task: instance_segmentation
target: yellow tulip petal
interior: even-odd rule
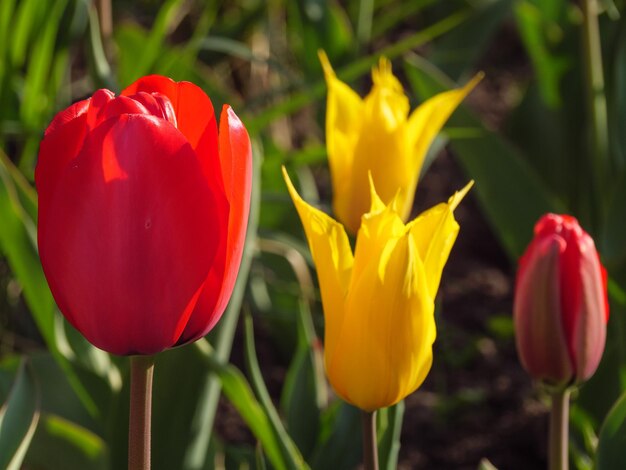
[[[408,225],[409,230],[414,236],[420,256],[424,263],[430,294],[434,297],[438,289],[443,269],[459,231],[459,226],[454,217],[453,211],[467,193],[473,184],[473,180],[462,189],[449,198],[448,202],[439,204],[424,212]]]
[[[370,411],[396,403],[414,390],[417,382],[416,377],[423,379],[432,361],[432,344],[435,338],[434,303],[428,292],[424,269],[411,235],[405,232],[401,237],[390,239],[383,247],[384,256],[367,256],[362,260],[356,255],[354,275],[359,280],[351,284],[340,334],[341,342],[327,362],[327,374],[337,393],[347,401],[362,409]]]
[[[408,186],[412,180],[407,161],[412,154],[408,155],[405,140],[405,135],[409,109],[409,101],[396,77],[392,75],[391,64],[385,58],[381,58],[379,67],[373,69],[372,74],[374,82],[372,90],[365,99],[365,107],[362,127],[354,148],[354,161],[350,177],[340,182],[343,187],[341,198],[334,200],[334,209],[338,217],[351,233],[355,233],[359,226],[361,215],[367,212],[370,206],[368,180],[370,170],[380,198],[387,203],[400,192],[399,197],[402,203],[410,190]]]
[[[301,220],[317,270],[324,310],[326,328],[325,339],[326,357],[333,354],[334,349],[339,340],[338,334],[345,309],[345,300],[348,291],[353,265],[353,256],[347,235],[343,226],[321,211],[307,204],[299,195],[295,189],[284,167],[282,167],[283,175],[292,199],[295,205]]]
[[[390,204],[385,205],[377,194],[371,173],[368,178],[370,186],[371,200],[371,206],[369,212],[363,215],[358,233],[355,254],[354,274],[350,283],[354,284],[357,280],[357,273],[361,272],[362,265],[369,262],[370,259],[378,259],[391,239],[396,239],[402,236],[406,232],[404,224],[394,209],[395,205],[395,199]]]
[[[407,185],[414,190],[409,192],[401,212],[404,218],[408,217],[412,207],[414,193],[424,159],[432,142],[450,116],[463,100],[483,78],[483,73],[478,73],[464,87],[440,93],[429,99],[412,112],[408,121],[406,136],[406,143],[411,156],[410,161],[413,168],[407,170],[407,174],[411,175],[412,181]]]
[[[382,126],[388,133],[391,132],[406,121],[410,107],[408,99],[401,84],[393,74],[392,70],[391,63],[387,58],[381,56],[378,68],[374,67],[372,70],[372,77],[373,85],[371,91],[365,99],[366,112],[369,118]]]
[[[347,85],[337,78],[325,53],[320,50],[318,54],[323,67],[328,89],[326,116],[326,142],[334,195],[334,200],[346,200],[347,182],[351,177],[355,145],[361,132],[364,109],[363,100]]]

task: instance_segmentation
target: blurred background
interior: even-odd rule
[[[382,54],[390,59],[413,107],[434,94],[466,83],[479,70],[486,76],[455,113],[430,149],[417,191],[413,214],[444,200],[472,178],[477,184],[455,213],[462,229],[444,274],[437,302],[437,337],[433,369],[422,387],[400,404],[380,413],[378,424],[383,468],[467,469],[490,468],[513,469],[545,468],[548,415],[545,394],[526,376],[517,362],[511,313],[515,268],[539,216],[548,211],[574,214],[594,238],[610,276],[611,315],[606,351],[599,371],[573,398],[571,458],[576,469],[592,469],[598,434],[609,409],[625,389],[626,231],[626,133],[620,130],[626,116],[626,10],[623,1],[511,0],[310,0],[232,1],[0,0],[0,403],[0,468],[53,469],[125,468],[128,380],[127,362],[91,347],[59,315],[43,276],[36,250],[37,198],[32,176],[43,131],[56,112],[104,87],[117,92],[143,75],[156,73],[196,83],[210,96],[216,109],[229,102],[245,124],[253,141],[256,170],[247,249],[234,296],[222,321],[205,342],[160,354],[156,363],[153,432],[154,469],[262,468],[355,468],[360,463],[359,415],[334,397],[324,378],[321,351],[323,321],[317,281],[303,233],[279,170],[282,164],[294,175],[303,198],[330,211],[331,192],[324,138],[326,87],[317,51],[325,50],[339,77],[364,97],[371,85],[370,70]]]

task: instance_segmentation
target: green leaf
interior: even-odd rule
[[[245,357],[248,370],[255,393],[272,426],[272,432],[275,433],[283,458],[287,465],[287,469],[304,469],[308,468],[298,449],[293,442],[285,429],[280,417],[273,404],[268,391],[265,385],[255,352],[253,326],[250,314],[244,318],[245,332]]]
[[[379,411],[378,422],[378,449],[379,465],[382,470],[393,470],[397,468],[397,462],[400,449],[400,438],[405,406],[404,401],[401,401],[393,406]]]
[[[317,448],[311,460],[311,468],[315,470],[325,470],[331,468],[355,468],[362,460],[361,421],[361,412],[356,408],[338,399],[324,414],[322,430]]]
[[[35,468],[43,470],[54,470],[58,469],[69,470],[109,470],[106,443],[96,434],[74,423],[56,415],[42,413],[39,425],[32,441],[25,463],[28,468]]]
[[[561,103],[560,82],[569,65],[566,58],[560,57],[551,51],[548,33],[556,30],[559,35],[563,34],[554,20],[560,8],[560,2],[553,2],[552,8],[541,8],[541,3],[536,5],[529,1],[518,1],[515,10],[517,22],[521,37],[532,60],[538,79],[543,98],[547,105],[553,109]],[[555,9],[554,13],[549,11]]]
[[[269,460],[274,467],[282,470],[295,467],[285,457],[282,449],[284,443],[279,442],[276,431],[264,409],[255,396],[244,376],[236,367],[223,363],[204,339],[194,343],[195,350],[200,353],[212,371],[219,377],[224,395],[232,403],[255,436],[262,445]]]
[[[315,376],[311,351],[298,347],[288,370],[283,387],[281,399],[281,409],[284,410],[286,424],[289,434],[305,457],[310,455],[316,444],[320,427],[320,410],[316,403]]]
[[[20,116],[24,123],[32,130],[38,130],[48,118],[49,108],[49,96],[47,87],[51,77],[53,61],[58,56],[55,52],[56,41],[63,14],[67,5],[67,0],[60,0],[51,4],[50,10],[46,12],[46,17],[41,30],[37,32],[36,38],[29,56],[27,71],[25,77],[22,103],[20,109]],[[24,151],[24,155],[19,164],[21,170],[27,175],[32,175],[39,137],[35,136],[27,141],[26,148],[30,148],[29,152]],[[68,56],[64,56],[66,61]]]
[[[10,470],[19,470],[34,433],[39,419],[39,391],[30,370],[23,360],[18,371],[11,391],[7,400],[0,409],[0,468]]]
[[[626,452],[623,451],[626,447],[626,394],[623,394],[614,405],[609,412],[601,428],[598,446],[596,456],[596,466],[597,470],[621,470],[626,468]]]
[[[162,53],[163,48],[166,44],[166,38],[178,16],[184,2],[181,0],[167,0],[161,7],[153,24],[145,40],[130,50],[120,49],[119,76],[120,83],[125,84],[129,84],[144,75],[153,72],[153,68]]]
[[[0,219],[4,222],[0,226],[0,248],[7,258],[14,273],[22,284],[27,302],[34,315],[42,334],[46,340],[51,340],[53,335],[53,314],[55,305],[43,274],[36,249],[36,228],[35,221],[31,218],[22,205],[19,186],[12,177],[20,173],[0,150]]]
[[[476,184],[472,191],[478,199],[489,221],[512,259],[516,259],[522,254],[532,235],[532,228],[541,215],[547,212],[563,212],[562,206],[545,186],[521,154],[500,136],[490,131],[461,105],[450,121],[452,125],[465,128],[472,131],[453,139],[450,143],[458,161],[469,177],[475,180]],[[410,56],[405,63],[405,70],[415,93],[424,99],[456,86],[439,71],[433,68],[416,56]]]
[[[494,35],[501,28],[502,22],[510,16],[513,2],[509,0],[494,0],[486,2],[477,2],[466,21],[437,40],[432,52],[429,56],[429,61],[445,72],[450,77],[457,79],[469,70],[474,67],[489,45]]]

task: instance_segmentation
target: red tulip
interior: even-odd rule
[[[247,131],[229,106],[224,106],[220,119],[219,136],[212,103],[200,88],[189,82],[175,82],[162,76],[148,76],[137,81],[116,97],[109,90],[99,90],[90,98],[76,103],[56,116],[46,131],[41,144],[35,176],[39,197],[38,239],[41,261],[55,300],[68,321],[97,347],[116,354],[152,354],[174,346],[193,341],[206,334],[220,318],[231,295],[241,259],[248,215],[251,181],[251,150]]]
[[[520,261],[516,284],[514,310],[517,350],[523,366],[532,377],[556,385],[565,385],[586,380],[593,375],[600,361],[604,349],[608,316],[607,281],[606,272],[600,262],[593,240],[579,225],[574,217],[563,215],[547,214],[541,218],[535,227],[535,236]]]

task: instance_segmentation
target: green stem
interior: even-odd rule
[[[583,18],[583,50],[585,65],[585,81],[587,104],[590,119],[591,135],[591,151],[590,156],[594,187],[592,193],[595,212],[602,206],[599,198],[605,188],[604,183],[609,170],[609,144],[607,106],[605,92],[600,34],[599,29],[597,0],[582,0]],[[595,224],[599,223],[598,214],[593,214]]]
[[[362,420],[363,448],[363,461],[365,470],[378,470],[378,454],[376,432],[376,418],[375,416],[376,412],[369,412],[361,410]]]
[[[552,394],[552,405],[550,419],[549,442],[549,470],[568,470],[569,466],[568,452],[569,436],[569,401],[570,391],[567,389],[561,391],[557,391]]]
[[[154,356],[134,356],[130,357],[131,373],[130,398],[129,437],[128,470],[150,470],[151,419],[152,397],[152,389],[154,362]]]

